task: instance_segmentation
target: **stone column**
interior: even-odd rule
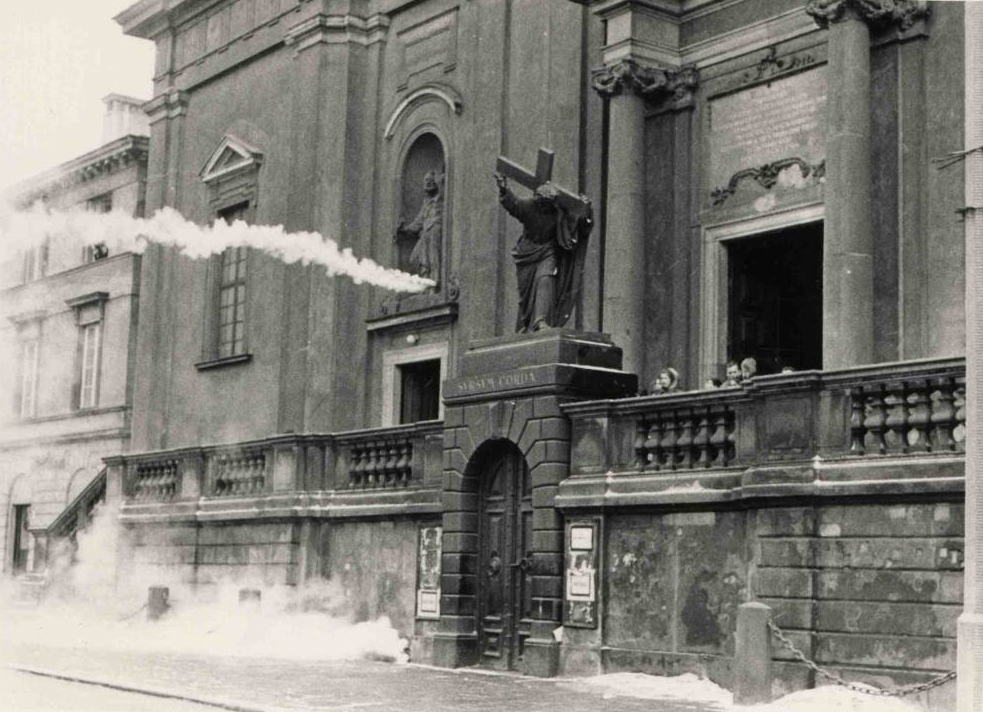
[[[873,240],[870,225],[870,29],[896,23],[904,28],[925,12],[924,3],[907,0],[883,0],[873,3],[863,0],[811,0],[806,9],[820,27],[829,28],[826,157],[826,205],[823,260],[823,368],[839,368],[873,362],[874,356]]]
[[[672,71],[644,65],[630,58],[618,60],[594,72],[593,87],[608,100],[608,173],[604,231],[603,328],[624,351],[624,370],[640,374],[643,365],[646,262],[646,176],[645,121],[648,102],[689,95],[696,82],[695,70]]]

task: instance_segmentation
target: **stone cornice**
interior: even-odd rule
[[[284,43],[294,48],[295,53],[320,43],[352,43],[365,46],[385,40],[390,23],[389,15],[375,14],[367,18],[350,15],[330,15],[319,13],[288,29],[284,38]]]
[[[698,84],[698,71],[692,67],[684,67],[677,70],[673,70],[644,65],[632,59],[624,59],[592,71],[592,87],[603,96],[609,97],[618,95],[624,91],[632,91],[638,96],[654,101],[670,99],[674,106],[682,107],[691,104],[694,92]]]
[[[844,19],[848,14],[853,14],[863,20],[873,28],[881,28],[895,24],[901,31],[910,28],[917,20],[927,16],[929,12],[927,0],[809,0],[805,10],[815,21],[819,27],[825,29],[831,24]]]
[[[178,117],[186,113],[189,100],[188,93],[171,87],[164,93],[157,95],[142,107],[148,116],[150,125],[158,121]]]
[[[13,187],[4,193],[12,202],[21,205],[27,205],[49,193],[72,185],[84,182],[135,164],[146,164],[148,158],[149,138],[145,136],[129,135],[120,138]]]

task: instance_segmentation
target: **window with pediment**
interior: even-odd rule
[[[197,365],[198,370],[248,361],[251,357],[248,340],[248,311],[250,250],[244,246],[233,246],[209,259],[206,290],[207,299],[204,316],[202,359]],[[201,178],[208,191],[209,203],[215,219],[231,224],[239,221],[249,223],[254,219],[258,196],[258,177],[263,158],[260,151],[234,136],[226,135],[211,155],[201,172]]]

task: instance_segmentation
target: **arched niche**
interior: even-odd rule
[[[399,269],[428,277],[442,284],[444,280],[447,227],[446,214],[446,180],[447,164],[445,147],[434,131],[424,129],[414,133],[408,142],[402,158],[397,196],[399,214],[396,245],[396,265]]]

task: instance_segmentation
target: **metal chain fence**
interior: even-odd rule
[[[861,683],[853,682],[847,680],[833,672],[824,669],[798,649],[777,625],[773,621],[769,621],[768,626],[771,632],[794,657],[805,665],[817,675],[839,685],[860,693],[878,696],[900,697],[915,694],[929,690],[947,683],[956,678],[956,671],[950,671],[921,683],[887,688],[879,688]]]

